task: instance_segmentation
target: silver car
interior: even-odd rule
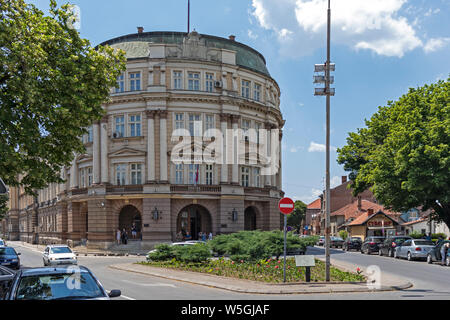
[[[66,245],[48,245],[43,253],[43,262],[44,266],[61,265],[66,264],[70,264],[75,265],[78,263],[76,254]]]
[[[394,258],[405,258],[409,260],[409,261],[417,259],[421,259],[425,260],[427,258],[427,254],[434,248],[434,244],[431,240],[417,239],[411,239],[405,241],[396,247],[394,253]]]

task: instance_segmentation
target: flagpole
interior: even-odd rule
[[[188,35],[190,32],[190,0],[188,0],[188,17],[187,30]]]

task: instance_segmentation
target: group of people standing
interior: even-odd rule
[[[192,240],[193,238],[189,231],[181,230],[181,231],[177,233],[176,240],[179,241],[185,241]],[[206,232],[199,232],[198,235],[198,240],[207,241],[207,240],[211,240],[213,239],[213,235],[211,231],[208,235]]]
[[[117,244],[127,244],[128,240],[128,234],[125,228],[124,227],[121,231],[119,227],[116,231],[116,238]],[[131,228],[131,229],[132,240],[137,238],[137,228],[134,222]]]

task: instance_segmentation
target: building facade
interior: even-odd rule
[[[21,188],[10,188],[10,213],[2,224],[9,238],[30,242],[87,244],[91,248],[108,248],[113,245],[117,229],[126,229],[129,235],[133,223],[137,230],[137,240],[150,247],[156,243],[175,240],[178,234],[190,233],[195,240],[199,232],[218,234],[235,232],[241,230],[271,230],[280,228],[279,200],[283,195],[281,188],[281,141],[284,122],[280,109],[280,90],[276,81],[270,76],[263,56],[255,50],[236,41],[233,35],[228,39],[196,33],[162,32],[144,32],[140,27],[138,33],[115,38],[103,43],[126,52],[127,69],[118,79],[118,87],[111,90],[110,101],[104,104],[105,117],[88,128],[89,133],[82,137],[87,151],[75,157],[71,167],[60,173],[67,183],[53,184],[41,191],[36,199],[26,195]]]

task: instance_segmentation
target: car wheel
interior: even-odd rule
[[[446,258],[445,262],[446,266],[450,266],[450,257],[446,257]]]
[[[383,256],[382,251],[380,248],[378,252],[379,256]]]
[[[45,261],[45,259],[43,259],[43,262],[44,266],[48,266],[47,265]]]
[[[414,260],[413,259],[410,252],[408,252],[407,256],[407,260],[410,261]]]
[[[393,257],[393,254],[392,249],[389,249],[388,254],[389,257]]]
[[[428,264],[432,264],[433,260],[432,262],[432,258],[430,254],[428,254],[427,257],[427,262]]]
[[[399,259],[399,257],[397,251],[394,251],[394,257],[395,259]]]

